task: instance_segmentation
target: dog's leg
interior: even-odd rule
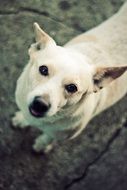
[[[18,128],[24,128],[28,126],[28,124],[23,115],[21,111],[17,111],[15,114],[15,115],[12,119],[12,123],[13,127]]]
[[[37,152],[41,152],[42,151],[46,153],[50,151],[52,148],[52,146],[53,138],[52,138],[46,134],[42,134],[44,135],[41,135],[36,139],[34,144],[33,147],[34,151]]]

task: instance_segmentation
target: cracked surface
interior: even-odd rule
[[[76,35],[98,24],[113,14],[119,8],[123,1],[123,0],[116,1],[112,0],[111,1],[99,0],[95,1],[83,0],[73,0],[69,1],[63,0],[52,0],[52,2],[44,0],[31,0],[25,1],[11,0],[13,1],[6,0],[4,1],[0,0],[0,23],[1,27],[0,32],[0,69],[1,73],[0,78],[0,190],[63,190],[67,189],[74,190],[94,190],[98,189],[105,190],[126,190],[127,182],[126,178],[127,174],[127,165],[126,161],[127,153],[127,104],[126,106],[127,96],[108,110],[104,112],[90,122],[85,131],[77,138],[70,142],[65,142],[60,145],[57,144],[54,150],[49,155],[37,155],[31,151],[32,144],[39,131],[31,128],[20,130],[12,130],[10,121],[12,116],[17,109],[15,104],[14,95],[15,84],[20,72],[21,72],[28,59],[27,50],[34,38],[32,25],[36,20],[59,44],[63,44]]]
[[[110,147],[112,144],[120,134],[121,130],[121,128],[118,128],[111,137],[108,141],[105,147],[100,153],[101,154],[96,155],[98,156],[88,164],[81,176],[79,176],[71,181],[70,183],[65,186],[65,189],[75,189],[73,188],[77,185],[75,184],[79,184],[83,180],[84,183],[85,181],[85,180],[87,177],[89,171],[91,167],[97,163],[108,151]]]

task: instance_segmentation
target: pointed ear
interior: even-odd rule
[[[56,45],[55,41],[46,33],[40,28],[39,24],[35,22],[33,25],[34,27],[35,35],[36,43],[32,44],[29,49],[28,52],[30,56],[33,56],[35,52],[37,52],[39,50],[43,49],[49,44],[51,44]]]
[[[41,45],[40,46],[46,47],[45,46],[46,44],[50,42],[54,43],[55,45],[55,41],[45,32],[40,28],[39,24],[35,22],[33,25],[34,25],[35,37],[37,43]]]
[[[127,66],[123,66],[119,67],[100,67],[95,69],[95,72],[93,76],[94,90],[94,92],[96,92],[100,89],[101,89],[106,86],[111,82],[119,77],[126,71],[127,71]]]

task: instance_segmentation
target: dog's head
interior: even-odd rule
[[[29,66],[25,75],[27,75],[26,78],[28,86],[27,93],[27,106],[30,113],[33,117],[39,118],[43,117],[52,116],[61,110],[65,109],[69,107],[77,104],[88,94],[96,92],[103,87],[113,80],[121,75],[127,68],[127,67],[117,67],[99,68],[89,64],[89,60],[83,55],[71,49],[58,46],[52,38],[41,29],[37,23],[34,24],[35,29],[36,39],[36,43],[31,46],[29,50],[30,59]]]

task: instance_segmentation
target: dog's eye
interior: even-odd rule
[[[77,86],[74,84],[68,84],[70,85],[65,85],[65,90],[66,88],[67,92],[71,93],[75,93],[77,90]]]
[[[47,76],[49,74],[48,71],[48,67],[44,65],[43,65],[39,67],[39,71],[41,74],[42,75]]]

